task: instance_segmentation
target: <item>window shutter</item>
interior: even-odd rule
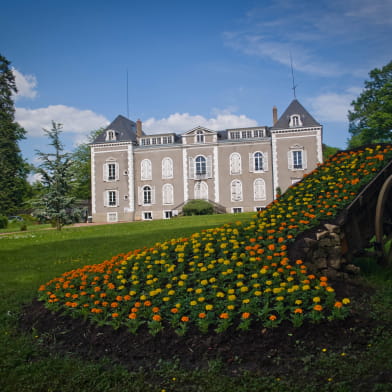
[[[139,186],[138,189],[138,205],[142,205],[143,203],[143,188]]]
[[[293,155],[292,151],[288,151],[288,155],[287,153],[288,159],[288,168],[289,170],[293,170]]]
[[[212,172],[212,156],[208,156],[207,159],[207,178],[211,178],[213,177]]]
[[[108,193],[106,190],[103,195],[104,201],[104,207],[107,207],[108,205]]]
[[[195,175],[195,174],[194,158],[193,157],[189,157],[188,163],[189,165],[189,179],[194,179]]]
[[[151,204],[156,204],[156,199],[155,194],[156,196],[155,187],[156,186],[152,186],[151,189]]]
[[[303,168],[304,170],[307,169],[307,154],[306,150],[303,150],[302,152]]]
[[[103,166],[103,180],[106,181],[108,180],[109,173],[108,172],[108,165],[106,162]]]
[[[115,166],[115,179],[118,180],[119,180],[119,165],[116,161]]]
[[[115,191],[116,203],[116,207],[119,207],[120,203],[119,196],[119,191]],[[117,177],[117,172],[116,175]]]
[[[253,153],[249,153],[249,172],[254,172],[254,155]]]
[[[263,155],[263,171],[268,171],[268,153],[264,152]]]

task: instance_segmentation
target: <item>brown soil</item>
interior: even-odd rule
[[[46,350],[59,354],[64,353],[91,360],[97,360],[107,356],[115,363],[119,363],[132,370],[153,368],[161,360],[178,360],[181,366],[188,369],[205,368],[209,360],[218,359],[226,364],[226,373],[235,374],[245,370],[254,371],[263,375],[292,375],[303,370],[304,362],[297,358],[315,358],[327,349],[328,352],[360,352],[367,348],[370,339],[382,330],[390,327],[380,325],[380,321],[376,321],[369,316],[369,299],[371,295],[371,289],[353,281],[336,282],[334,286],[339,298],[346,296],[352,298],[354,304],[351,315],[347,319],[317,324],[307,324],[295,329],[291,324],[284,324],[272,329],[266,329],[255,325],[249,331],[243,332],[232,328],[221,334],[211,333],[203,334],[196,330],[189,330],[184,337],[177,336],[170,328],[166,328],[154,337],[148,334],[146,330],[139,331],[136,336],[124,329],[114,330],[108,326],[100,327],[83,320],[50,312],[38,300],[25,307],[21,319],[21,329],[28,331],[35,331],[39,342]]]

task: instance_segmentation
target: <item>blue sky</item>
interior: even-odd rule
[[[129,117],[134,120],[141,118],[146,133],[183,132],[200,125],[216,130],[241,126],[272,125],[272,107],[276,105],[281,115],[293,98],[290,52],[292,58],[297,98],[324,127],[324,143],[345,149],[348,133],[347,113],[351,101],[359,95],[371,69],[380,68],[392,59],[392,0],[331,0],[305,1],[283,0],[269,1],[233,0],[187,1],[57,0],[14,0],[2,4],[0,53],[12,62],[19,92],[15,99],[16,119],[27,131],[27,139],[21,143],[23,155],[33,163],[35,149],[48,150],[42,128],[50,129],[52,120],[63,124],[63,138],[69,151],[86,138],[90,131],[107,125],[119,114],[127,116],[127,71],[128,77]]]

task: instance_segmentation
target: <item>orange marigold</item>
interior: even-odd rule
[[[275,315],[270,315],[269,318],[270,321],[275,321],[277,318],[277,316]]]
[[[189,321],[189,317],[187,316],[182,316],[181,319],[182,322],[188,322]]]
[[[221,313],[219,317],[222,319],[228,319],[229,318],[229,314],[227,313]]]
[[[250,317],[250,313],[248,312],[243,312],[241,317],[244,319],[248,319]]]
[[[202,319],[204,319],[206,317],[206,313],[202,312],[203,313],[199,313],[198,317]]]
[[[312,308],[316,311],[320,311],[319,312],[323,310],[323,307],[320,305],[318,304],[316,305]]]
[[[151,318],[155,321],[160,322],[162,319],[163,318],[159,315],[157,314],[153,314],[155,315]]]

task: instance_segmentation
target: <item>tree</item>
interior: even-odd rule
[[[26,131],[17,123],[14,120],[15,109],[12,94],[17,92],[14,75],[10,66],[10,62],[4,57],[0,55],[0,196],[0,214],[9,215],[13,214],[22,206],[27,187],[27,182],[28,166],[22,157],[18,144],[19,141],[25,138]]]
[[[103,128],[96,130],[92,130],[89,135],[86,143],[80,144],[72,154],[72,169],[74,176],[73,195],[76,199],[87,200],[91,199],[91,159],[90,148],[89,144],[93,142],[98,135],[103,131]]]
[[[392,142],[392,61],[380,69],[376,68],[369,72],[370,80],[365,82],[365,88],[358,98],[351,103],[354,111],[349,111],[348,117],[349,121],[349,131],[352,136],[348,142],[350,148],[356,147],[365,144],[380,142]]]
[[[54,153],[44,153],[37,150],[37,155],[42,163],[36,168],[36,172],[40,174],[43,187],[42,195],[35,200],[33,204],[37,207],[35,212],[38,217],[44,217],[52,220],[55,225],[57,230],[61,230],[62,226],[72,221],[74,199],[71,195],[72,174],[71,167],[72,163],[71,158],[71,154],[63,152],[64,148],[60,138],[62,125],[52,121],[52,129],[48,130],[44,129],[44,131],[50,139],[49,145],[54,147]]]

